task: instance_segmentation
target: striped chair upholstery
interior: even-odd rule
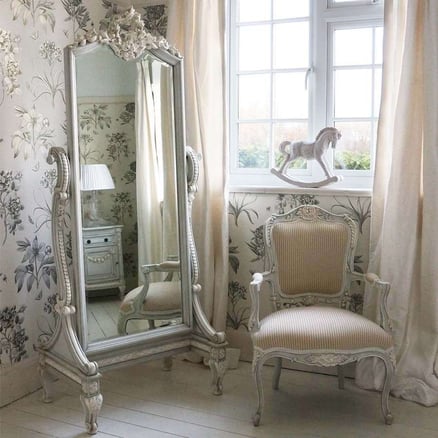
[[[364,317],[347,310],[332,307],[312,306],[290,309],[284,309],[269,315],[261,321],[259,330],[253,334],[253,345],[263,350],[276,349],[286,349],[299,351],[328,349],[340,351],[371,348],[377,347],[385,350],[391,348],[393,344],[392,337],[378,325]]]
[[[386,300],[391,286],[374,275],[354,272],[354,254],[358,233],[358,226],[348,215],[336,215],[316,206],[301,206],[283,214],[270,216],[264,227],[265,247],[269,262],[269,271],[254,274],[250,285],[251,307],[249,327],[254,348],[253,369],[258,395],[258,407],[253,419],[254,425],[259,425],[264,403],[261,373],[264,362],[274,358],[276,363],[273,382],[274,389],[278,389],[282,358],[308,365],[337,366],[339,373],[339,387],[343,389],[342,365],[368,357],[378,357],[385,363],[386,375],[381,400],[382,413],[387,424],[392,423],[392,415],[389,410],[388,401],[391,380],[395,364],[392,339],[386,308]],[[350,299],[350,288],[353,281],[368,281],[371,290],[376,290],[379,294],[380,313],[382,317],[381,325],[347,309]],[[273,312],[260,320],[260,296],[264,281],[270,285]]]

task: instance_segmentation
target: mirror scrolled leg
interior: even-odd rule
[[[44,356],[40,354],[38,368],[38,370],[42,386],[43,393],[42,398],[43,403],[49,403],[53,401],[53,381],[54,379],[52,375],[49,371],[47,365],[45,364],[45,360]]]
[[[88,434],[93,435],[97,433],[98,427],[97,418],[99,414],[102,404],[103,398],[100,392],[100,386],[99,377],[94,377],[92,378],[86,378],[82,383],[82,392],[80,398],[83,407],[85,412],[85,423]]]
[[[208,361],[212,376],[212,380],[213,392],[214,395],[222,395],[223,391],[223,379],[227,368],[226,357],[226,351],[225,347],[212,347],[210,351],[210,357]]]

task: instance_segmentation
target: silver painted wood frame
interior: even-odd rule
[[[81,385],[81,400],[85,413],[85,423],[88,434],[95,434],[98,429],[97,419],[103,402],[100,386],[101,372],[114,367],[127,366],[141,361],[162,358],[166,360],[177,354],[193,351],[200,354],[210,366],[212,377],[212,392],[217,395],[222,394],[222,383],[226,368],[226,341],[224,332],[217,332],[210,324],[203,311],[201,304],[202,288],[198,281],[199,267],[192,230],[191,217],[192,204],[196,191],[199,172],[199,159],[197,154],[185,145],[185,135],[183,81],[183,59],[175,48],[170,47],[165,39],[155,37],[146,31],[140,15],[132,9],[114,16],[107,30],[103,32],[91,31],[75,44],[65,49],[65,59],[69,152],[56,146],[50,150],[48,162],[57,164],[57,182],[53,198],[52,221],[53,244],[58,276],[58,283],[56,305],[56,326],[53,334],[39,344],[39,372],[42,380],[44,401],[49,402],[52,398],[53,369]],[[153,330],[94,342],[88,342],[83,256],[81,249],[82,229],[80,201],[79,176],[80,171],[79,158],[75,63],[77,57],[90,52],[100,45],[109,46],[115,54],[125,60],[135,60],[148,53],[171,66],[173,71],[174,85],[173,89],[175,114],[176,174],[178,211],[182,299],[182,323]],[[68,208],[71,214],[72,264],[68,259],[68,229],[66,222]]]

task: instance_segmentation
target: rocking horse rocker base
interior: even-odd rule
[[[332,176],[327,178],[323,180],[318,181],[306,182],[293,179],[273,167],[270,172],[275,175],[282,180],[293,185],[304,188],[319,188],[337,182],[342,181],[342,176]]]

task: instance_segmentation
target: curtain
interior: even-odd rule
[[[160,112],[160,120],[162,136],[163,172],[163,206],[162,210],[163,218],[163,260],[179,260],[178,229],[176,189],[175,137],[174,122],[173,99],[173,80],[172,71],[170,67],[166,65],[161,65],[159,74],[160,78],[160,101],[167,104],[161,105]]]
[[[379,121],[375,179],[373,193],[370,251],[370,271],[379,273],[382,279],[390,281],[392,286],[388,304],[396,348],[397,366],[392,392],[396,396],[430,406],[438,403],[438,175],[438,86],[437,82],[438,62],[438,2],[434,0],[385,0],[384,60],[381,111]],[[376,389],[381,387],[384,370],[378,360],[365,360],[358,364],[356,379],[361,387]],[[377,318],[376,298],[367,292],[363,312],[370,317]]]
[[[194,202],[193,215],[193,226],[200,267],[200,283],[202,287],[202,302],[205,313],[215,329],[220,331],[225,329],[228,279],[227,162],[225,100],[225,0],[170,0],[169,5],[168,29],[167,38],[184,56],[184,78],[186,130],[187,143],[202,155],[199,190]]]
[[[141,265],[162,262],[162,218],[161,214],[162,186],[161,168],[157,149],[154,101],[153,97],[150,66],[148,59],[137,63],[137,76],[135,109],[136,133],[136,181],[137,203],[138,239],[138,250],[139,282],[143,283],[143,275],[141,271]]]

